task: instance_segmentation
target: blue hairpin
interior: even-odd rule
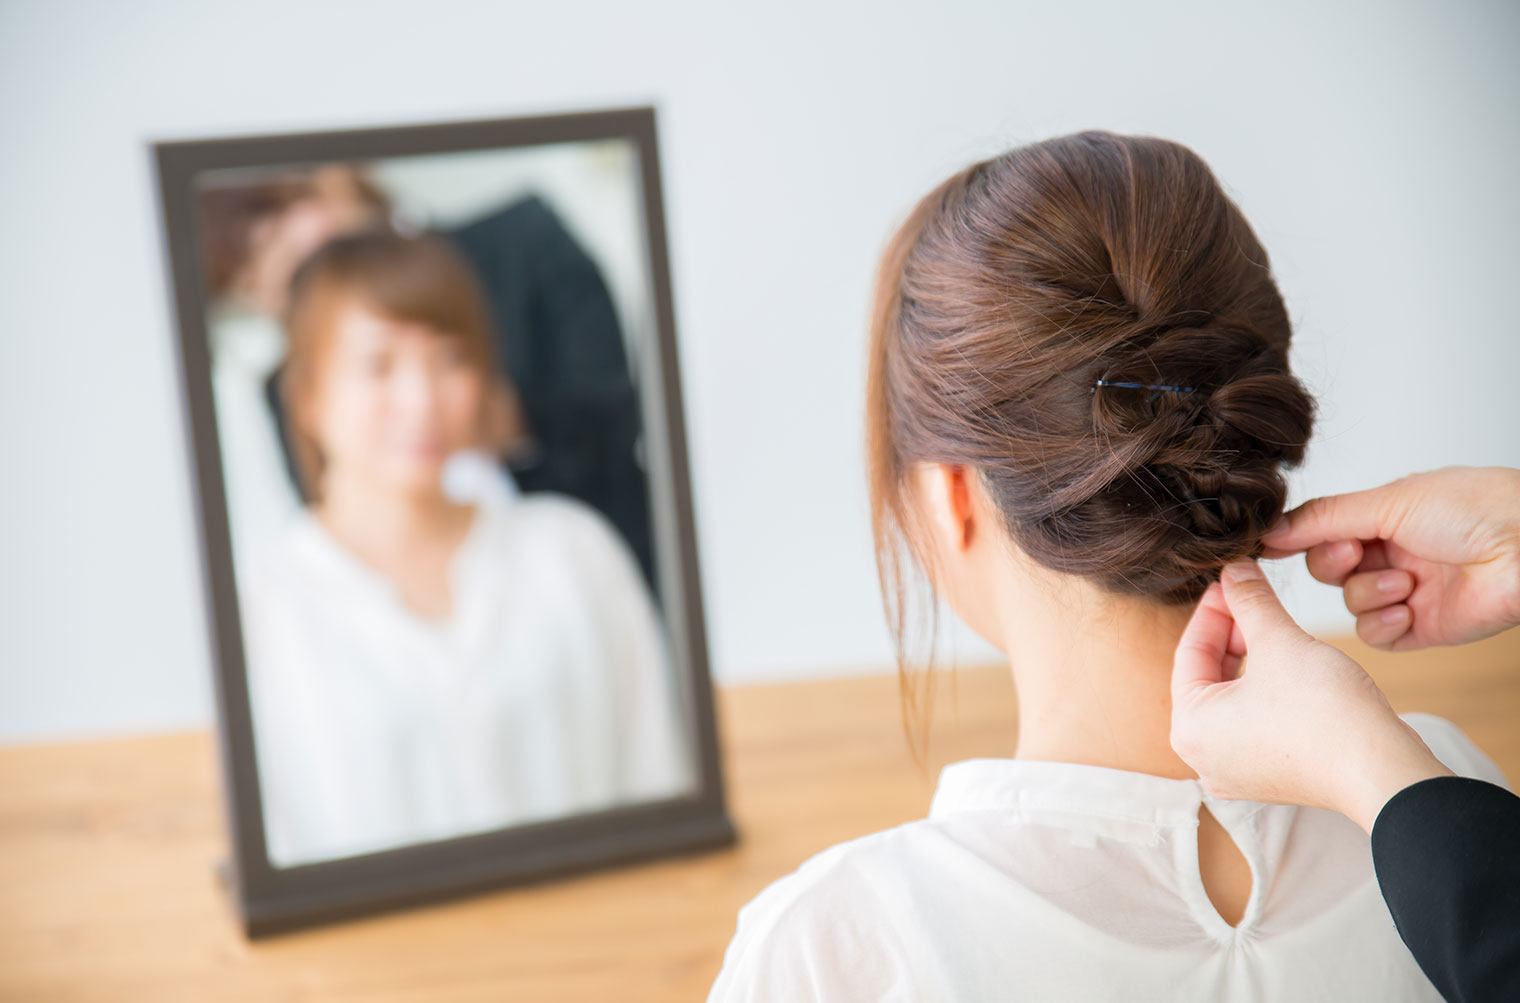
[[[1169,391],[1183,393],[1193,393],[1195,388],[1169,385],[1160,385],[1132,382],[1115,382],[1098,379],[1089,392],[1095,392],[1098,387],[1104,387],[1134,389],[1148,389],[1154,391],[1148,398],[1148,402],[1156,399],[1161,391]]]

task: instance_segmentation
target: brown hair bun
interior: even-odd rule
[[[1161,139],[1088,131],[1017,148],[963,169],[926,194],[890,240],[878,275],[870,338],[866,425],[873,527],[883,598],[902,659],[904,557],[911,557],[934,580],[909,502],[908,467],[921,460],[965,464],[978,470],[1016,543],[1043,566],[1096,581],[1108,590],[1174,604],[1196,600],[1229,560],[1259,553],[1261,538],[1284,508],[1284,469],[1302,461],[1313,424],[1315,403],[1288,367],[1290,323],[1263,247],[1201,157],[1183,145]]]

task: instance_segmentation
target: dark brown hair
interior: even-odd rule
[[[921,200],[888,243],[878,274],[869,342],[866,431],[874,543],[884,605],[896,645],[907,740],[921,760],[928,740],[915,741],[915,711],[928,720],[933,685],[916,694],[904,649],[906,557],[914,560],[933,588],[937,577],[911,497],[910,464],[921,461],[965,464],[981,478],[1012,539],[1033,561],[1096,582],[1107,590],[1170,605],[1195,602],[1227,561],[1260,553],[1260,539],[1283,510],[1287,488],[1280,471],[1302,460],[1313,423],[1314,402],[1288,368],[1290,323],[1261,244],[1203,160],[1187,147],[1163,139],[1089,131],[1017,148],[953,174]]]
[[[292,449],[304,497],[318,499],[323,462],[320,447],[310,429],[311,402],[331,345],[333,329],[344,306],[355,301],[388,318],[421,324],[460,340],[469,362],[487,388],[496,374],[492,329],[485,296],[468,260],[444,237],[433,234],[405,236],[385,227],[332,239],[307,258],[293,276],[285,319],[289,345],[279,380],[279,393],[289,421]]]

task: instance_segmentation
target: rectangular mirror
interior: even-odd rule
[[[731,842],[718,757],[694,535],[653,108],[528,118],[153,144],[178,326],[183,398],[197,497],[232,848],[229,883],[250,936],[483,888]]]

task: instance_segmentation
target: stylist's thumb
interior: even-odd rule
[[[1249,649],[1255,642],[1300,635],[1304,633],[1287,612],[1259,566],[1254,560],[1240,560],[1227,564],[1220,575],[1225,601]]]

